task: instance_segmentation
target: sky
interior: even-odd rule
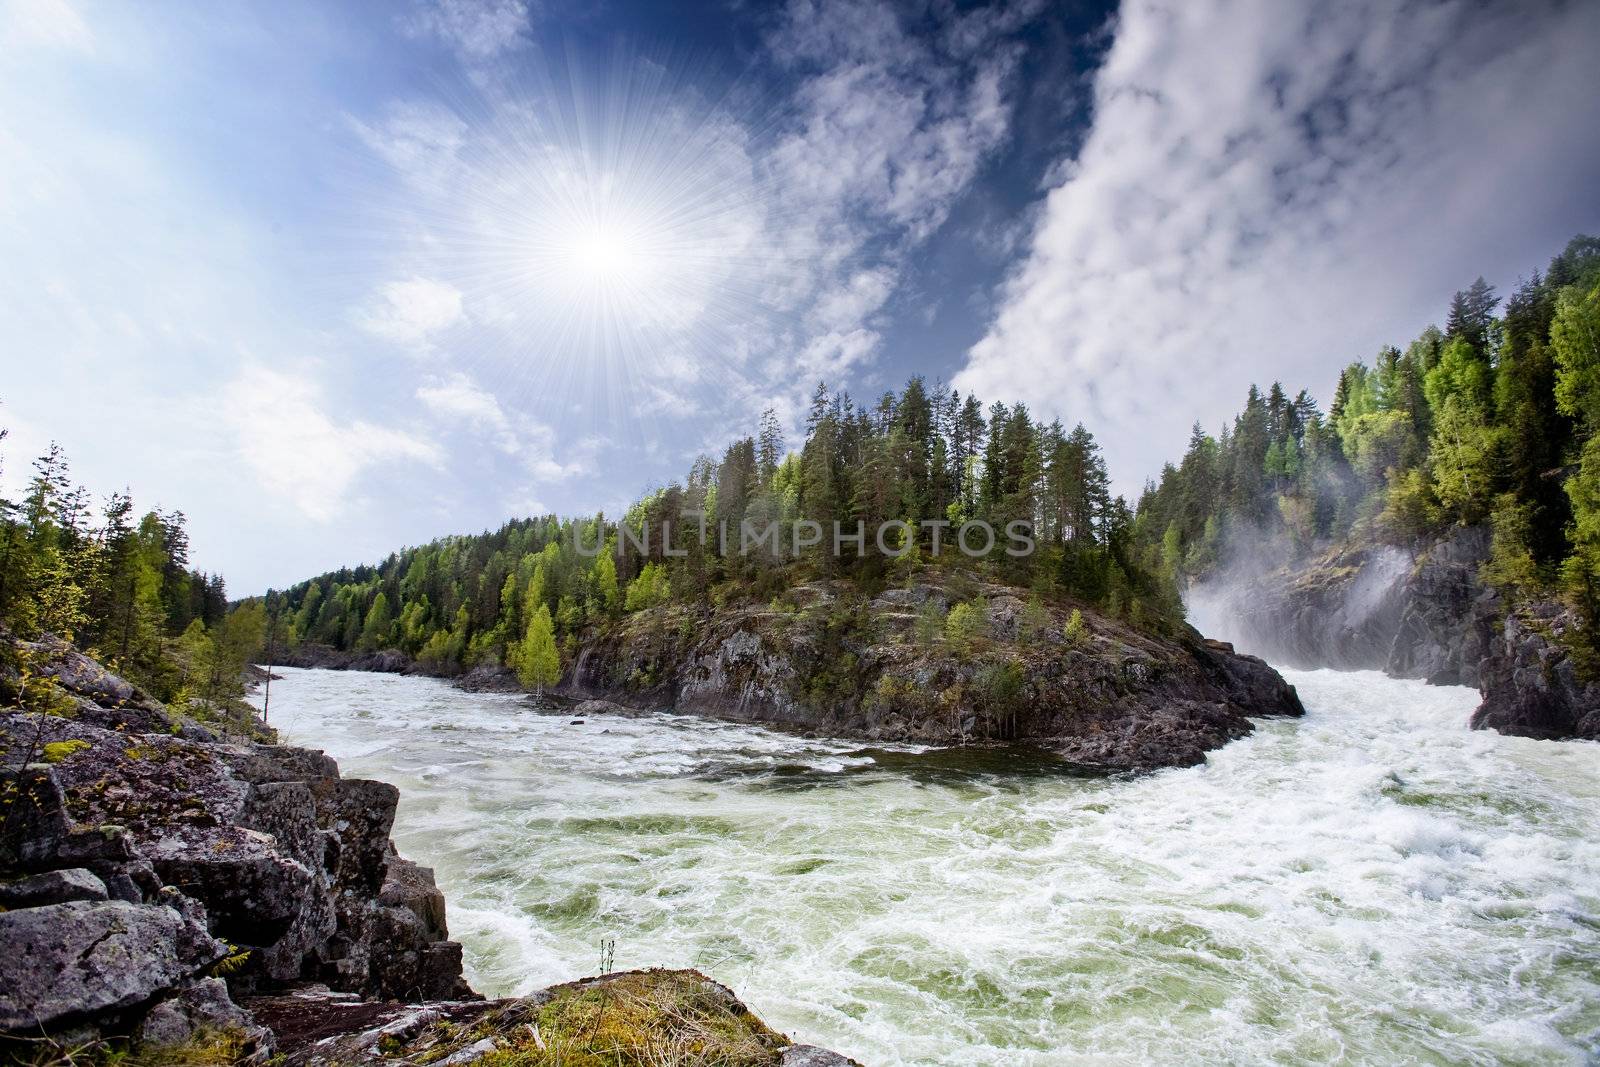
[[[787,4],[425,0],[368,3],[0,0],[0,428],[0,483],[14,494],[33,457],[57,440],[88,487],[188,515],[193,561],[246,595],[447,534],[476,532],[526,514],[617,512],[778,411],[793,445],[817,382],[869,399],[915,374],[1094,431],[1119,489],[1131,494],[1181,451],[1193,423],[1219,429],[1254,382],[1330,396],[1340,368],[1441,321],[1450,295],[1481,274],[1505,293],[1580,232],[1600,233],[1600,4],[1546,2],[1296,3],[1291,0],[935,3],[799,0]]]

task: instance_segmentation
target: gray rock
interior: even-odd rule
[[[32,765],[22,768],[0,769],[0,801],[5,805],[6,815],[0,822],[0,867],[36,868],[47,863],[68,837],[69,828],[63,788],[53,769],[42,765]]]
[[[780,1060],[780,1067],[861,1067],[857,1062],[832,1051],[811,1045],[793,1045],[783,1051]]]
[[[1470,721],[1473,728],[1541,739],[1600,739],[1600,682],[1583,680],[1562,640],[1582,629],[1582,622],[1571,610],[1552,602],[1535,602],[1506,617],[1482,664],[1480,686],[1484,699]]]
[[[10,910],[81,900],[104,900],[108,898],[106,884],[91,871],[81,868],[72,868],[47,872],[6,883],[0,883],[0,907]]]
[[[170,908],[113,901],[78,901],[0,913],[0,940],[7,948],[0,956],[0,1030],[36,1030],[126,1009],[158,998],[223,958],[227,948],[194,922]]]
[[[491,1038],[485,1038],[458,1051],[439,1061],[438,1067],[463,1067],[477,1062],[497,1049],[497,1042]]]
[[[141,1050],[153,1047],[181,1045],[203,1031],[232,1030],[247,1041],[255,1054],[252,1060],[264,1060],[272,1053],[273,1037],[270,1031],[258,1025],[250,1014],[232,1001],[224,981],[217,978],[202,978],[186,984],[173,995],[152,1007],[133,1031],[134,1042]]]

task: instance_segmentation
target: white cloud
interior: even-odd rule
[[[808,341],[797,362],[803,380],[837,382],[843,379],[847,371],[868,360],[876,350],[882,337],[874,331],[863,329],[845,331],[835,331],[815,336]]]
[[[569,458],[564,461],[556,459],[557,433],[549,425],[520,414],[508,413],[496,397],[479,386],[468,375],[456,373],[443,378],[433,379],[416,389],[416,396],[433,415],[455,430],[465,429],[489,436],[505,454],[517,457],[522,467],[544,482],[565,480],[590,471],[598,445],[593,438],[585,438],[568,448]]]
[[[238,453],[268,490],[297,507],[308,519],[323,522],[335,519],[358,477],[374,465],[400,461],[421,462],[438,468],[443,455],[433,442],[363,421],[338,422],[325,411],[320,390],[304,376],[250,365],[222,390],[220,409],[225,424],[232,428]]]
[[[798,116],[795,127],[778,140],[768,161],[787,202],[798,206],[774,241],[793,250],[790,258],[803,266],[803,277],[788,284],[803,299],[816,299],[800,369],[812,367],[817,343],[826,347],[845,334],[861,339],[868,320],[892,296],[905,255],[937,230],[1009,133],[1011,106],[1007,93],[1021,46],[1007,38],[1039,5],[1006,5],[951,21],[942,36],[918,36],[904,22],[910,17],[887,5],[859,0],[794,0],[770,44],[777,59],[802,74],[794,94]],[[869,357],[870,351],[854,350],[850,362]]]
[[[502,450],[509,453],[516,453],[521,446],[509,420],[496,397],[478,386],[466,374],[456,373],[445,378],[432,380],[417,389],[416,396],[432,414],[458,428],[463,425],[494,437]]]
[[[529,25],[529,8],[525,0],[421,0],[402,22],[402,27],[415,36],[431,35],[443,41],[466,62],[489,60],[526,42]]]
[[[417,276],[390,282],[380,287],[371,304],[358,317],[359,324],[369,332],[384,339],[415,348],[426,348],[437,334],[464,319],[463,293],[449,284]]]
[[[66,0],[5,0],[0,5],[0,48],[8,49],[28,47],[56,48],[86,51],[92,47],[93,39],[88,26],[73,5]]]
[[[1476,274],[1535,267],[1594,218],[1554,218],[1551,206],[1571,204],[1600,177],[1600,146],[1591,123],[1600,81],[1591,43],[1600,39],[1600,6],[1456,2],[1398,7],[1377,1],[1305,8],[1272,0],[1127,0],[1095,89],[1095,123],[1077,159],[1059,166],[1021,263],[1003,289],[995,319],[953,384],[989,399],[1025,400],[1042,414],[1085,420],[1107,443],[1113,470],[1129,487],[1180,450],[1192,419],[1214,427],[1237,406],[1252,379],[1327,391],[1341,364],[1409,338]]]
[[[450,109],[439,104],[410,101],[397,101],[388,108],[381,119],[369,124],[352,118],[350,124],[367,147],[411,182],[425,186],[443,184],[457,165],[458,155],[467,137],[467,124]]]

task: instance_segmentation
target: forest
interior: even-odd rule
[[[1325,414],[1305,390],[1290,398],[1280,384],[1250,389],[1242,411],[1214,437],[1195,425],[1185,456],[1144,488],[1133,523],[1139,559],[1180,581],[1204,576],[1250,555],[1286,562],[1335,545],[1377,542],[1412,546],[1459,526],[1489,524],[1493,549],[1484,577],[1511,597],[1561,594],[1594,619],[1600,578],[1600,295],[1600,238],[1579,236],[1503,301],[1481,277],[1450,300],[1443,330],[1431,325],[1404,349],[1384,347],[1369,364],[1356,361],[1344,368]]]
[[[517,519],[490,533],[446,538],[396,553],[381,563],[325,574],[264,598],[268,634],[291,645],[306,641],[362,652],[394,647],[439,672],[504,662],[530,686],[553,683],[586,629],[627,613],[673,603],[712,608],[742,599],[783,607],[785,592],[798,583],[821,578],[846,582],[863,598],[928,567],[966,570],[1031,590],[1033,597],[1066,597],[1154,629],[1170,629],[1181,621],[1181,605],[1171,580],[1135,559],[1132,509],[1111,494],[1100,449],[1086,428],[1040,423],[1021,405],[990,405],[914,376],[902,390],[864,404],[819,384],[812,399],[800,448],[789,449],[775,413],[764,412],[757,433],[734,441],[719,459],[702,455],[681,480],[649,492],[621,518]],[[885,554],[872,544],[835,554],[830,537],[796,555],[738,551],[737,538],[702,537],[703,528],[739,531],[776,526],[786,546],[797,524],[872,530],[892,522],[900,540]],[[1033,529],[1033,551],[1010,556],[999,541],[981,558],[936,550],[935,538],[974,519],[1000,529],[1020,520]]]
[[[96,508],[87,489],[74,483],[62,448],[53,444],[35,463],[23,497],[15,502],[0,495],[0,626],[26,641],[49,633],[70,642],[165,702],[191,707],[201,716],[235,710],[243,692],[243,670],[259,647],[264,617],[259,606],[230,612],[223,578],[191,569],[184,514],[151,510],[139,518],[129,493],[113,492]],[[0,675],[29,680],[28,663],[16,663]],[[19,654],[8,641],[2,643],[5,655]],[[30,699],[27,692],[0,696]]]

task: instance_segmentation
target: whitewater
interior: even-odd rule
[[[1255,734],[1211,754],[1206,765],[1139,776],[1083,776],[1037,753],[869,747],[663,713],[636,716],[548,714],[516,696],[466,693],[426,678],[282,669],[271,690],[271,718],[288,742],[326,749],[348,775],[388,780],[403,792],[394,837],[404,855],[435,868],[473,985],[489,996],[513,995],[598,970],[602,939],[615,939],[615,967],[697,967],[732,987],[769,1025],[872,1064],[1041,1065],[1088,1063],[1600,1063],[1600,744],[1538,742],[1467,730],[1477,693],[1359,672],[1285,671],[1308,708],[1303,721],[1259,721]]]

